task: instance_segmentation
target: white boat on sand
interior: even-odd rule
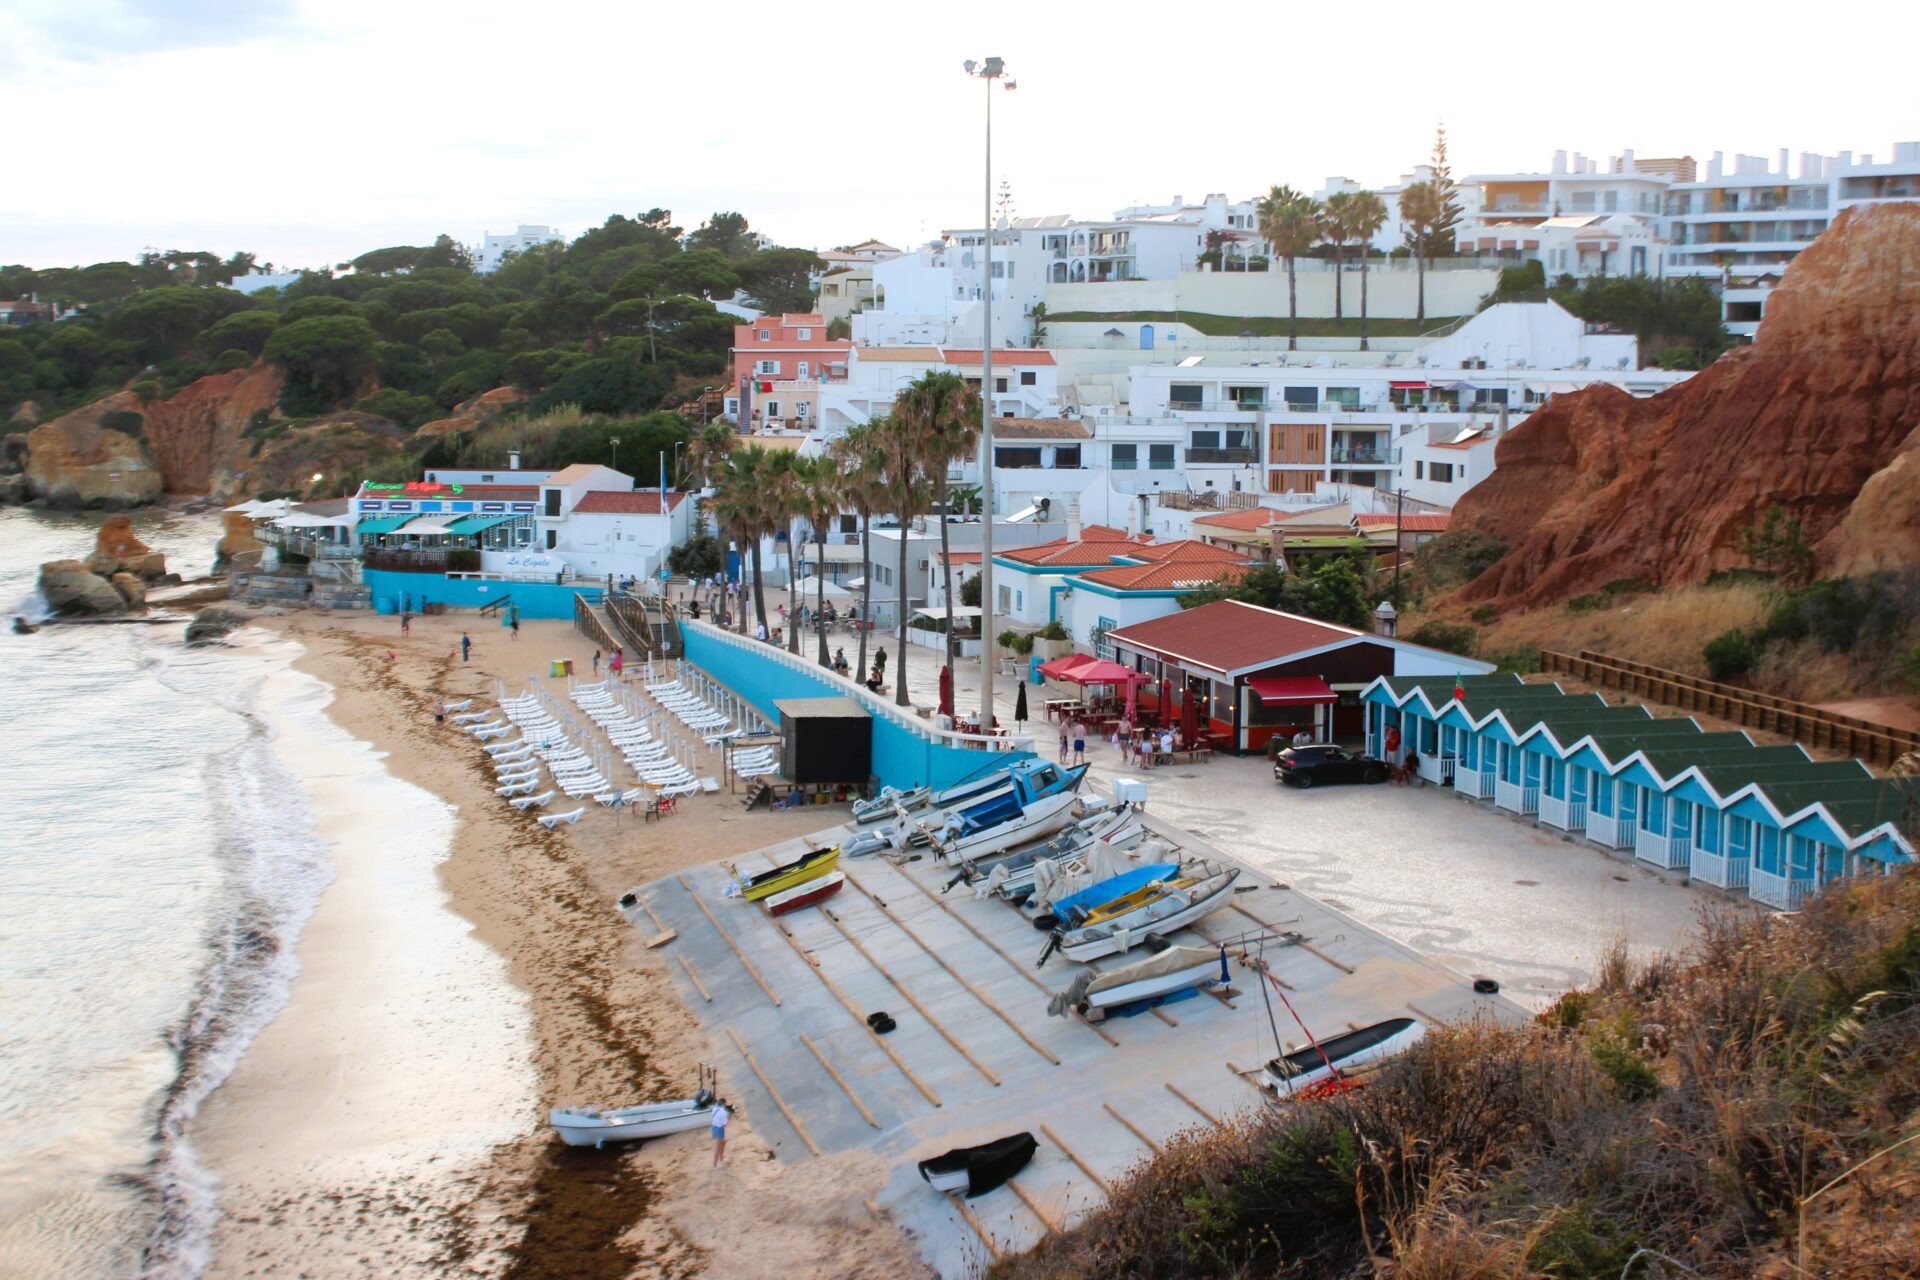
[[[612,1109],[552,1109],[549,1118],[550,1124],[565,1143],[571,1146],[602,1146],[609,1142],[637,1141],[700,1128],[709,1124],[715,1101],[712,1094],[704,1091],[693,1098]]]

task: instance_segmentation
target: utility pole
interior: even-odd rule
[[[1402,554],[1404,490],[1397,488],[1395,492],[1396,504],[1395,544],[1393,590],[1394,607],[1397,611],[1403,606],[1400,584],[1400,575]]]

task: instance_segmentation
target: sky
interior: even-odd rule
[[[821,248],[877,237],[903,246],[982,219],[985,84],[962,74],[965,58],[1004,56],[1019,88],[993,91],[995,182],[1008,182],[1017,214],[1106,217],[1119,207],[1222,192],[1239,199],[1283,182],[1311,192],[1332,174],[1384,186],[1428,156],[1437,119],[1446,118],[1455,175],[1546,169],[1556,148],[1605,159],[1629,148],[1644,156],[1866,151],[1888,159],[1892,142],[1920,138],[1907,42],[1892,37],[1893,4],[1829,0],[1812,22],[1805,4],[1671,5],[1645,15],[1608,7],[1402,4],[1189,8],[1159,4],[976,3],[958,8],[896,3],[661,5],[657,0],[429,3],[406,0],[0,0],[0,262],[49,267],[135,257],[145,248],[254,252],[261,262],[318,268],[378,247],[548,223],[571,237],[615,214],[667,207],[688,228],[716,210],[737,210],[779,243]]]

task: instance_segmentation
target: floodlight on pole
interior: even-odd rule
[[[983,733],[990,733],[994,722],[994,654],[993,535],[994,499],[992,435],[994,404],[992,321],[993,201],[991,93],[996,79],[1011,91],[1016,83],[1007,75],[1004,60],[996,55],[977,61],[969,59],[963,64],[966,74],[986,82],[983,278],[982,301],[982,425],[980,451],[982,490],[981,630],[982,666],[980,727]]]

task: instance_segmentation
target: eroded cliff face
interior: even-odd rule
[[[31,494],[57,506],[80,508],[123,508],[143,505],[158,500],[165,488],[163,474],[140,435],[103,425],[103,420],[122,421],[109,415],[139,414],[140,402],[130,392],[121,392],[68,413],[27,433],[24,471]]]
[[[262,365],[203,377],[178,390],[172,397],[145,406],[145,436],[165,479],[167,492],[228,496],[214,489],[214,476],[227,466],[257,414],[273,412],[286,377],[277,365]]]
[[[1759,339],[1677,387],[1645,401],[1602,386],[1558,398],[1500,441],[1495,473],[1461,498],[1452,527],[1498,536],[1509,554],[1461,592],[1462,599],[1525,608],[1562,600],[1628,577],[1675,585],[1700,581],[1716,570],[1742,566],[1741,534],[1776,504],[1798,519],[1825,572],[1854,572],[1920,561],[1920,205],[1843,210],[1828,232],[1797,258],[1774,293]]]

